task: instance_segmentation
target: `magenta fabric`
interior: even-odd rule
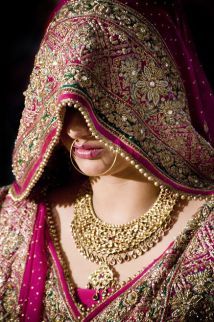
[[[25,190],[29,184],[31,179],[33,175],[37,170],[39,166],[43,160],[43,156],[44,152],[45,151],[47,147],[54,138],[56,134],[56,129],[53,129],[48,136],[46,142],[45,140],[44,145],[42,149],[40,157],[38,161],[30,172],[28,177],[27,177],[25,182],[21,190],[20,187],[15,181],[13,184],[13,186],[15,190],[18,194],[22,193],[22,190]]]
[[[43,313],[43,302],[46,278],[48,266],[48,251],[52,258],[57,275],[59,284],[64,298],[73,317],[77,319],[80,314],[80,312],[69,290],[62,266],[59,259],[48,229],[46,222],[47,211],[45,206],[42,202],[38,207],[38,209],[31,241],[29,251],[20,292],[19,303],[21,308],[20,319],[21,322],[29,321],[32,322],[36,322],[41,321]],[[100,305],[84,319],[85,322],[90,320],[98,314],[112,301],[128,289],[151,269],[173,244],[173,241],[160,256],[154,260],[139,274]],[[78,288],[76,291],[80,302],[89,308],[96,303],[93,299],[96,290]],[[102,293],[100,293],[101,299],[102,297]]]
[[[214,113],[214,98],[213,91],[204,72],[203,68],[200,64],[196,50],[191,37],[189,28],[186,19],[181,0],[171,1],[159,1],[160,4],[154,4],[158,2],[148,1],[148,2],[128,0],[120,0],[120,2],[124,3],[137,10],[149,18],[149,19],[157,28],[159,32],[162,36],[180,71],[185,86],[189,104],[189,110],[193,125],[198,133],[199,133],[212,145],[214,145],[214,129],[213,125]],[[157,10],[161,11],[160,12],[159,16],[151,14]],[[174,40],[175,36],[178,37],[179,41]]]
[[[63,268],[57,255],[57,253],[53,243],[50,236],[49,232],[47,230],[47,244],[48,250],[49,250],[53,260],[56,270],[58,279],[61,286],[63,290],[63,294],[66,301],[66,303],[68,303],[70,307],[70,311],[72,315],[76,318],[80,315],[79,310],[76,306],[69,291],[68,285],[66,281],[64,273]]]
[[[72,314],[76,319],[79,315],[79,310],[75,305],[69,292],[62,267],[59,260],[55,249],[47,228],[46,221],[47,210],[45,205],[42,202],[38,207],[34,228],[30,245],[29,254],[26,264],[22,283],[20,291],[19,302],[21,308],[20,319],[21,322],[29,321],[32,322],[37,322],[42,320],[43,310],[43,302],[48,262],[48,249],[53,259],[59,281],[63,289],[63,293],[70,308]]]
[[[140,278],[144,276],[152,267],[152,266],[156,264],[158,260],[160,260],[163,255],[164,257],[164,255],[169,248],[173,246],[173,241],[162,254],[151,262],[147,267],[143,269],[141,273],[140,273],[128,283],[117,292],[108,299],[102,306],[103,307],[109,304],[111,301],[124,292],[136,282]],[[76,290],[79,301],[83,304],[88,308],[92,307],[92,305],[97,303],[93,298],[93,297],[96,293],[96,291],[92,289],[77,288],[77,290]],[[99,295],[102,300],[102,292],[100,292]],[[94,311],[92,314],[94,318]],[[89,318],[92,318],[91,314]],[[111,292],[111,289],[108,290]]]
[[[46,210],[44,204],[40,204],[38,207],[38,210],[35,222],[31,243],[30,242],[29,255],[26,264],[21,288],[20,292],[19,303],[21,307],[20,321],[23,322],[27,321],[32,322],[36,322],[41,321],[42,312],[43,310],[42,303],[44,292],[46,278],[47,266],[47,255],[45,243],[45,220]]]
[[[165,117],[161,111],[164,105],[160,102],[160,110],[155,114],[154,110],[148,118],[150,111],[146,110],[145,119],[140,117],[141,105],[136,103],[136,109],[132,108],[136,116],[137,132],[141,131],[149,134],[147,141],[143,135],[134,137],[128,135],[132,132],[131,125],[127,132],[124,123],[120,130],[116,129],[117,125],[109,119],[104,120],[105,114],[98,105],[87,106],[93,124],[98,132],[103,135],[114,144],[126,152],[138,165],[143,167],[153,179],[183,193],[192,194],[211,195],[213,191],[213,149],[211,145],[214,141],[214,131],[212,126],[214,98],[212,91],[200,64],[189,33],[180,1],[152,1],[144,2],[120,0],[115,2],[124,4],[131,15],[131,11],[127,6],[135,10],[134,14],[141,13],[151,28],[154,32],[154,38],[150,35],[152,41],[146,38],[145,43],[148,49],[155,39],[155,35],[160,34],[166,57],[172,56],[170,66],[176,65],[176,73],[179,85],[173,94],[169,87],[167,102],[175,112],[174,124],[162,121]],[[45,121],[46,105],[39,105],[40,99],[36,92],[28,97],[13,155],[13,170],[16,180],[11,188],[11,197],[21,199],[28,196],[42,174],[43,166],[51,154],[47,151],[52,151],[52,142],[57,145],[58,141],[49,141],[48,135],[50,127],[49,120]],[[66,95],[70,98],[67,92],[79,94],[78,103],[81,98],[80,92],[72,87],[68,90],[62,77],[55,79],[57,72],[50,68],[48,77],[42,77],[43,87],[49,89],[48,96],[45,96],[47,106],[52,103],[51,98],[58,100],[58,105],[61,109],[66,103]],[[60,43],[62,35],[58,38],[60,32],[55,34],[55,28],[53,22],[45,35],[39,53],[47,61],[45,46],[47,46],[53,54],[52,59],[56,59],[55,64],[59,59],[54,48]],[[61,128],[54,102],[50,109],[50,114],[53,118],[51,129],[57,128],[58,134]],[[77,68],[78,64],[83,67],[82,62],[77,60],[71,48],[71,56],[68,60]],[[63,0],[59,2],[51,17],[53,17],[67,1]],[[35,78],[41,68],[40,64],[35,64],[33,72]],[[33,99],[38,100],[37,109],[32,111]],[[46,138],[47,145],[43,155],[40,154]],[[62,56],[66,55],[66,43],[62,47]],[[66,66],[70,64],[64,63],[62,67],[61,73],[66,72]],[[39,128],[47,129],[47,133],[40,134]],[[23,132],[28,132],[27,140],[23,140]],[[116,92],[112,91],[112,96],[115,101],[117,96]],[[64,24],[63,17],[59,14],[60,23]],[[183,97],[179,103],[179,97],[175,95],[176,92]],[[153,142],[150,153],[147,147]],[[145,40],[139,42],[142,49]],[[117,72],[115,67],[111,76]],[[61,101],[58,96],[65,96]],[[175,98],[176,107],[172,105]],[[125,57],[120,56],[122,60],[126,61]],[[118,110],[114,119],[119,116]],[[159,94],[152,94],[148,91],[149,96]],[[176,77],[171,80],[176,83]],[[136,83],[136,88],[142,85]],[[21,126],[30,122],[28,126]],[[34,146],[34,150],[31,150],[30,146]],[[123,92],[121,98],[126,96]],[[182,123],[182,112],[184,116]],[[131,98],[131,91],[128,92]],[[157,64],[162,64],[160,60]],[[114,111],[110,111],[114,116]],[[172,117],[170,122],[174,122]]]
[[[185,85],[189,103],[189,110],[193,125],[198,133],[200,133],[214,147],[214,128],[213,124],[214,114],[214,99],[213,90],[210,85],[203,69],[200,63],[191,35],[186,19],[181,0],[171,1],[159,1],[147,1],[149,2],[130,0],[119,0],[119,2],[126,4],[149,18],[154,25],[158,27],[158,29],[177,64],[181,74],[183,81]],[[60,0],[55,10],[53,11],[52,16],[68,1],[66,0]],[[157,10],[161,11],[158,17],[152,14],[152,13]],[[173,40],[175,36],[179,38],[179,42]]]
[[[81,97],[75,93],[63,93],[63,94],[59,96],[58,102],[60,102],[64,100],[65,99],[71,99],[78,100],[81,104],[83,106],[88,110],[91,120],[92,120],[95,127],[98,131],[100,133],[106,137],[111,141],[115,143],[119,146],[129,154],[134,156],[136,160],[137,160],[147,168],[152,173],[159,178],[164,182],[170,186],[176,189],[181,190],[185,192],[197,193],[203,195],[212,195],[214,191],[203,191],[199,188],[191,188],[191,189],[181,184],[175,182],[169,178],[166,177],[158,168],[154,166],[154,164],[147,159],[143,158],[142,155],[131,147],[125,144],[124,143],[121,139],[116,136],[108,131],[102,126],[97,122],[97,118],[94,116],[93,109],[89,102],[84,99],[84,97]]]
[[[96,293],[96,291],[92,289],[77,288],[76,292],[77,294],[77,298],[78,296],[79,301],[87,307],[93,307],[91,306],[97,302],[93,299],[93,297]]]
[[[88,322],[101,312],[110,302],[114,300],[120,295],[127,290],[133,285],[141,278],[146,275],[149,271],[164,255],[173,245],[175,243],[173,242],[171,243],[170,243],[166,250],[157,258],[150,263],[147,267],[143,269],[143,271],[139,274],[123,287],[121,288],[104,302],[95,310],[84,319],[84,322]]]

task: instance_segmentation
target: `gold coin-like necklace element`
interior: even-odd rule
[[[71,230],[77,249],[89,260],[95,263],[99,264],[99,268],[89,276],[88,287],[105,292],[110,288],[114,287],[118,282],[117,273],[114,267],[117,264],[129,261],[140,256],[156,244],[169,228],[172,221],[171,213],[178,198],[178,195],[163,186],[160,191],[159,195],[153,206],[145,213],[127,224],[115,225],[106,223],[97,217],[93,208],[92,199],[92,193],[81,191],[74,205],[74,217],[71,223]]]

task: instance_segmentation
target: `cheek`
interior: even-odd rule
[[[123,170],[129,167],[130,165],[125,159],[120,156],[120,154],[117,154],[117,156],[114,168],[116,169],[114,170],[120,171],[118,170]],[[115,154],[108,150],[106,150],[104,154],[102,159],[106,166],[110,166],[114,161],[115,158]]]

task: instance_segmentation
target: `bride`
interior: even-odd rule
[[[0,251],[0,319],[7,321],[158,321],[213,321],[213,267],[211,255],[212,248],[213,186],[213,158],[211,116],[213,101],[210,88],[187,38],[185,26],[177,6],[157,2],[141,3],[131,1],[69,0],[60,2],[50,22],[36,58],[28,89],[25,93],[25,105],[13,154],[13,171],[16,179],[11,186],[1,188],[0,197],[1,246]]]

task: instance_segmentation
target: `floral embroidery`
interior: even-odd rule
[[[167,94],[168,81],[164,80],[164,75],[161,70],[160,68],[155,67],[154,63],[149,65],[151,66],[144,66],[144,72],[139,81],[137,81],[136,86],[136,91],[142,92],[145,95],[149,102],[153,102],[155,106],[159,103],[161,96],[163,96]]]
[[[118,2],[99,0],[70,0],[61,9],[50,24],[35,60],[34,67],[29,86],[26,92],[25,105],[13,156],[13,170],[20,187],[20,194],[11,189],[12,195],[21,197],[23,193],[28,193],[40,176],[54,145],[58,142],[64,113],[58,103],[64,96],[71,97],[76,96],[74,102],[80,101],[83,96],[88,102],[96,124],[113,134],[115,138],[113,143],[120,145],[119,139],[124,145],[124,150],[129,153],[138,153],[143,163],[147,160],[158,169],[161,174],[175,183],[187,188],[211,190],[212,186],[211,176],[213,163],[213,153],[210,145],[196,133],[190,121],[186,96],[180,75],[162,39],[152,24],[143,16]],[[165,151],[174,162],[166,162],[162,156]],[[23,188],[32,172],[29,183]],[[103,102],[108,102],[109,109]],[[198,168],[201,172],[199,178]]]
[[[128,86],[130,83],[130,81],[136,83],[138,79],[138,75],[141,70],[141,66],[140,62],[136,59],[133,59],[129,58],[121,62],[121,65],[119,77],[120,77],[125,81],[126,81],[125,85],[123,85],[123,87]]]
[[[149,271],[150,272],[136,283],[130,290],[124,293],[107,307],[102,313],[93,320],[97,322],[111,321],[136,321],[140,322],[145,321],[168,321],[172,322],[183,321],[213,321],[213,295],[214,291],[213,286],[213,269],[207,265],[207,261],[202,261],[205,267],[203,271],[203,264],[197,262],[197,258],[205,258],[209,253],[210,244],[205,243],[205,240],[201,238],[204,233],[211,233],[210,229],[212,224],[213,210],[214,205],[211,203],[204,206],[198,214],[189,224],[181,235],[177,239],[174,245],[166,254],[158,265]],[[205,220],[209,212],[210,216],[194,236],[195,229],[196,231],[202,222]],[[133,302],[138,298],[137,304],[130,302],[130,294],[133,294]],[[188,264],[191,263],[193,269],[189,270]],[[189,259],[186,264],[184,258]]]
[[[168,321],[172,322],[183,321],[202,321],[209,322],[213,321],[213,302],[214,288],[212,259],[210,255],[212,250],[214,203],[211,201],[206,203],[189,223],[182,234],[178,236],[173,245],[158,262],[130,287],[104,308],[93,320],[98,322],[133,321],[141,322],[146,321]],[[18,321],[19,309],[17,305],[19,292],[26,260],[26,256],[34,224],[34,217],[37,207],[33,201],[25,200],[21,202],[14,202],[9,196],[5,197],[6,189],[1,189],[0,199],[2,203],[1,212],[1,240],[7,240],[7,244],[3,244],[3,253],[1,253],[0,286],[0,317]],[[66,305],[59,289],[60,283],[49,261],[49,269],[46,282],[46,289],[44,299],[44,305],[45,309],[43,319],[45,321],[72,321]],[[17,244],[13,239],[11,247],[10,240],[6,238],[11,227],[17,231]],[[23,239],[19,241],[19,232],[23,235]]]

